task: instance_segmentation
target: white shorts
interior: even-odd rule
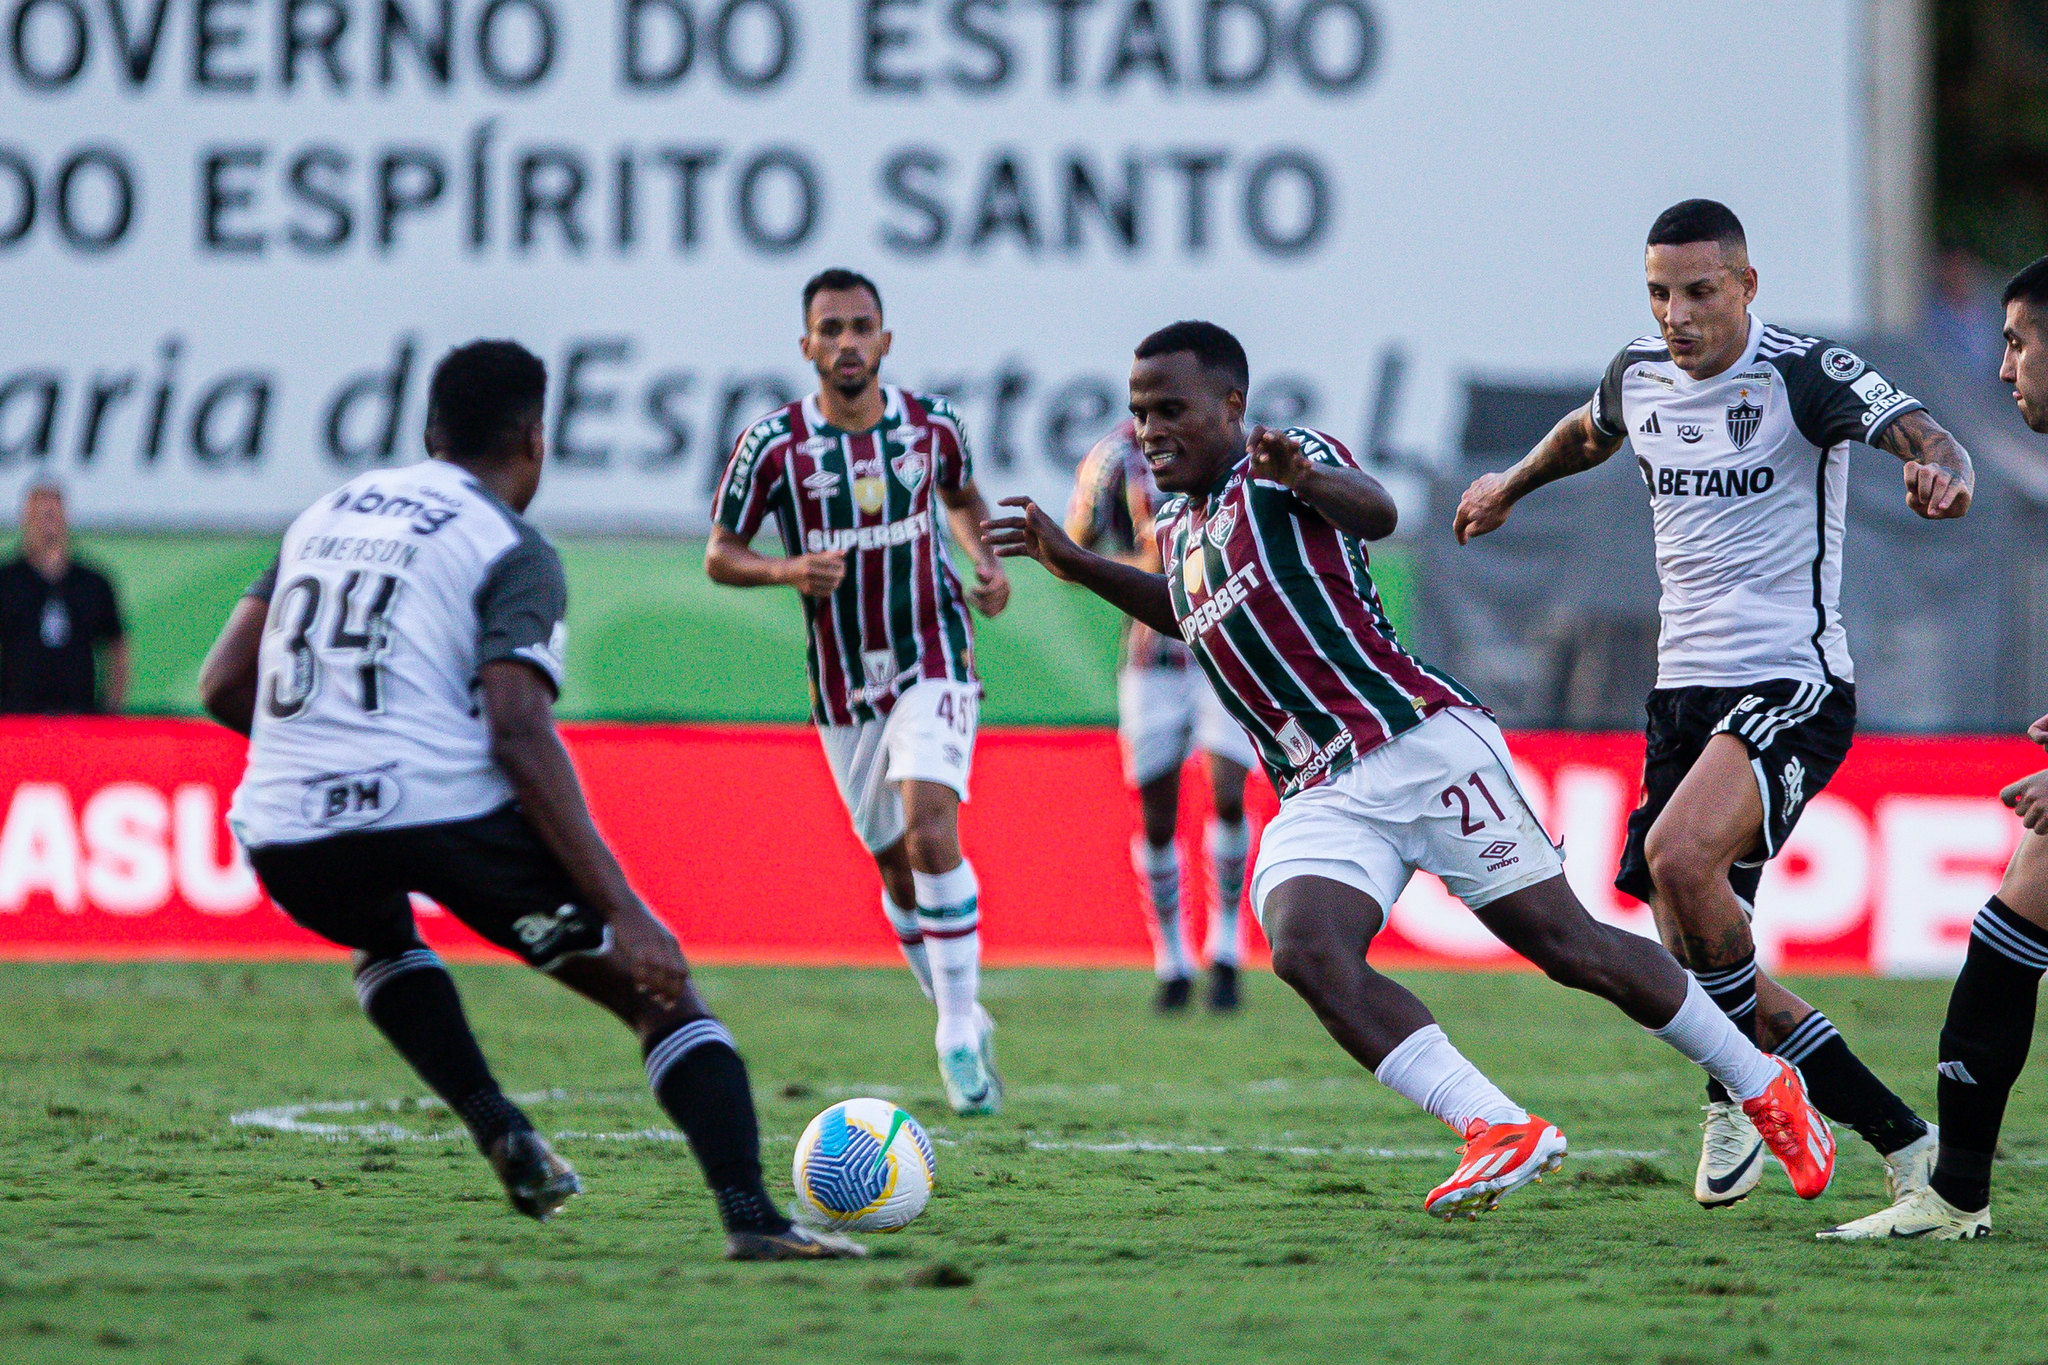
[[[1223,757],[1249,769],[1258,766],[1257,754],[1247,733],[1224,709],[1200,667],[1192,664],[1184,668],[1125,668],[1118,675],[1119,738],[1123,749],[1126,779],[1132,786],[1143,786],[1180,767],[1194,749]]]
[[[1320,876],[1357,888],[1389,910],[1417,869],[1439,876],[1453,894],[1473,910],[1563,872],[1562,857],[1523,799],[1508,766],[1507,750],[1499,728],[1482,712],[1451,707],[1368,754],[1330,780],[1287,799],[1265,829],[1252,882],[1252,903],[1263,925],[1265,901],[1272,889],[1297,876]]]
[[[905,818],[898,782],[918,779],[949,787],[966,801],[981,690],[979,684],[925,678],[899,695],[886,718],[854,725],[818,727],[822,746],[857,835],[872,853],[887,848],[903,837]]]

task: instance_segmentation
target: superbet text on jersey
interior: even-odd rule
[[[1207,493],[1170,500],[1159,512],[1169,597],[1183,637],[1210,678],[1221,701],[1255,741],[1263,764],[1283,800],[1328,778],[1445,707],[1479,707],[1479,703],[1451,679],[1424,666],[1401,646],[1373,585],[1363,544],[1339,532],[1282,485],[1251,479],[1247,456]],[[1286,432],[1313,462],[1356,468],[1348,451],[1331,436],[1293,427]]]
[[[830,599],[802,598],[808,629],[807,656],[815,723],[840,727],[885,717],[898,695],[922,678],[974,683],[971,624],[964,593],[946,552],[943,491],[957,491],[972,481],[972,463],[962,426],[946,399],[884,385],[885,417],[871,432],[847,433],[826,423],[814,395],[758,419],[739,439],[713,501],[716,524],[749,541],[772,512],[788,555],[845,551],[847,574]]]
[[[1658,687],[1743,686],[1760,679],[1853,682],[1853,669],[1838,608],[1846,509],[1848,443],[1873,442],[1898,418],[1923,404],[1895,388],[1854,352],[1829,340],[1790,333],[1753,318],[1743,357],[1722,374],[1697,382],[1674,364],[1661,338],[1640,338],[1616,355],[1590,404],[1591,421],[1606,436],[1629,438],[1651,498],[1661,591]]]
[[[258,656],[258,688],[247,770],[228,819],[247,847],[304,842],[351,830],[452,822],[486,814],[513,800],[510,784],[492,758],[489,728],[473,696],[478,669],[494,659],[521,659],[560,687],[565,643],[566,584],[558,554],[531,526],[456,465],[432,459],[407,467],[364,474],[310,507],[286,531],[276,566],[250,592],[271,602]]]

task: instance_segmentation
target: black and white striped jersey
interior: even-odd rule
[[[1675,366],[1661,337],[1640,338],[1616,355],[1591,402],[1591,421],[1604,434],[1629,438],[1651,499],[1661,589],[1658,687],[1742,686],[1768,679],[1853,682],[1853,669],[1838,609],[1850,442],[1871,442],[1898,417],[1924,405],[1895,388],[1852,350],[1822,338],[1794,334],[1751,317],[1749,342],[1740,361],[1712,379],[1695,380]]]
[[[514,799],[509,782],[492,757],[489,726],[474,697],[478,669],[494,659],[517,659],[539,670],[559,691],[565,642],[566,584],[558,552],[529,524],[456,465],[431,458],[409,467],[368,472],[322,498],[294,521],[283,538],[278,563],[249,592],[270,602],[258,659],[258,692],[246,774],[234,797],[229,822],[245,847],[304,842],[351,830],[452,822],[483,815]]]

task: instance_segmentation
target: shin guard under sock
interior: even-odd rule
[[[1826,1015],[1816,1010],[1799,1023],[1772,1052],[1801,1069],[1812,1104],[1831,1121],[1850,1127],[1882,1155],[1895,1152],[1927,1134],[1927,1124],[1856,1057]]]
[[[1756,1040],[1757,1000],[1755,986],[1756,966],[1752,952],[1736,962],[1695,972],[1695,977],[1714,1002],[1745,1037]],[[1711,1102],[1727,1102],[1730,1098],[1729,1093],[1718,1080],[1708,1079],[1708,1095]]]
[[[506,1133],[532,1130],[531,1120],[502,1092],[492,1075],[464,1015],[454,983],[438,956],[423,945],[364,963],[355,975],[355,992],[365,1013],[427,1085],[463,1120],[481,1151]]]
[[[713,1017],[698,1016],[657,1035],[646,1045],[646,1074],[659,1104],[684,1132],[714,1194],[726,1231],[786,1232],[790,1224],[766,1192],[760,1164],[758,1125],[746,1069],[726,1028]]]
[[[2015,914],[1994,896],[1974,922],[1964,966],[1954,985],[1940,1041],[1938,1076],[1940,1147],[1932,1182],[1937,1193],[1954,1207],[1973,1212],[1988,1206],[1991,1167],[2010,1090],[2024,1067],[2031,1043],[2040,981],[2048,967],[2048,932]]]

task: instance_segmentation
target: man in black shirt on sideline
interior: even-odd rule
[[[30,486],[22,505],[20,556],[0,567],[0,713],[85,714],[120,711],[125,697],[129,669],[124,626],[114,588],[105,576],[72,560],[68,522],[62,490],[49,482]],[[96,648],[105,645],[104,694],[96,668]]]

